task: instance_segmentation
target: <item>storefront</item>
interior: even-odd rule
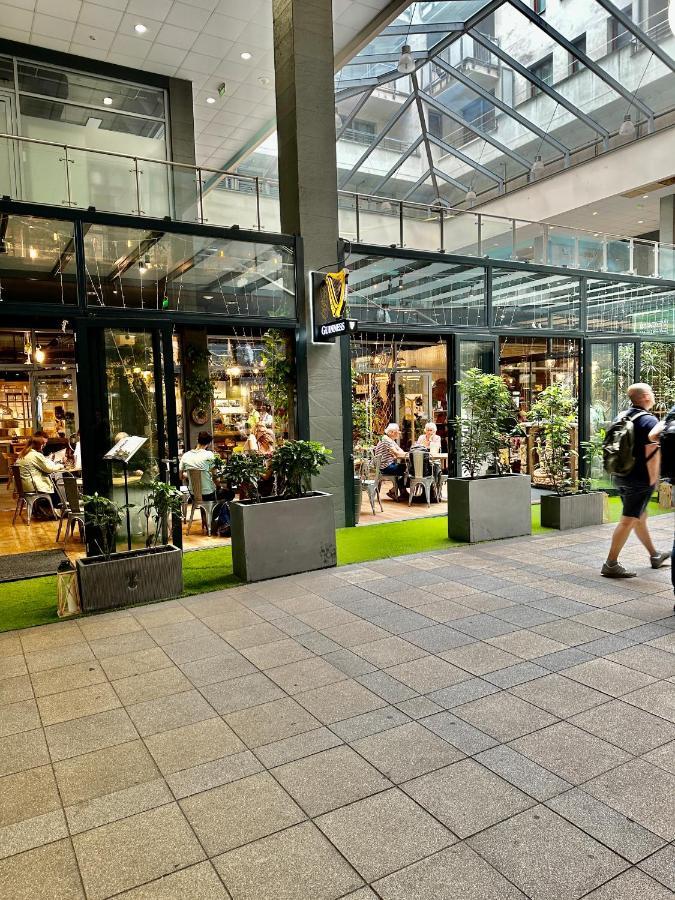
[[[9,471],[29,436],[40,430],[50,439],[46,451],[58,461],[68,447],[79,442],[77,475],[83,494],[102,493],[122,503],[124,495],[122,472],[102,459],[119,434],[134,434],[147,438],[129,470],[133,544],[143,545],[147,530],[143,509],[148,484],[158,478],[179,484],[179,457],[194,446],[200,430],[212,432],[216,451],[223,457],[240,450],[261,421],[278,438],[298,433],[293,359],[296,345],[295,278],[295,243],[293,238],[159,221],[76,213],[36,216],[30,208],[0,203],[0,475],[4,497],[0,505],[0,532],[6,532],[2,553],[56,548],[56,521],[37,518],[28,526],[24,517],[11,524],[17,498]],[[189,541],[200,544],[199,528]]]
[[[567,387],[578,403],[579,417],[570,430],[569,474],[574,478],[585,471],[580,446],[601,431],[626,404],[626,388],[638,379],[652,383],[657,397],[656,412],[662,416],[675,402],[675,284],[666,280],[592,274],[495,259],[474,259],[411,251],[352,245],[344,262],[349,271],[349,314],[359,322],[359,333],[351,344],[354,453],[356,464],[375,446],[388,422],[396,422],[401,430],[401,447],[407,450],[428,421],[436,425],[450,474],[460,473],[462,455],[454,443],[452,422],[462,408],[457,383],[471,367],[503,375],[513,400],[514,433],[500,461],[506,470],[530,474],[535,488],[546,489],[550,484],[536,424],[530,421],[529,412],[539,393],[554,383]],[[442,502],[413,512],[406,504],[396,504],[381,491],[385,518],[407,518],[411,515],[438,515],[446,512]],[[365,491],[361,503],[361,524],[384,520],[378,506],[373,512]],[[608,486],[600,465],[591,474],[598,485]]]

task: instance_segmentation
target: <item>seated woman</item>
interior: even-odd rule
[[[424,431],[415,442],[414,446],[424,447],[430,450],[431,457],[436,456],[441,453],[441,440],[437,433],[437,427],[435,423],[431,422],[427,422],[424,427]]]
[[[258,452],[265,456],[271,456],[275,449],[275,437],[273,432],[261,423],[259,423],[255,430],[255,439],[257,443],[257,448]]]
[[[30,438],[17,460],[23,490],[27,493],[33,493],[38,492],[50,495],[54,506],[58,506],[60,502],[58,494],[50,477],[52,473],[63,471],[63,465],[53,462],[45,456],[43,452],[48,440],[45,436],[37,434]]]

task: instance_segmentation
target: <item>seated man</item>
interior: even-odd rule
[[[182,477],[187,470],[201,470],[201,477],[202,499],[208,501],[216,499],[216,489],[211,472],[216,457],[210,448],[212,441],[212,435],[206,431],[201,431],[198,436],[196,448],[185,452],[181,458],[179,470]]]
[[[379,470],[381,474],[396,476],[396,481],[399,493],[399,500],[407,502],[408,498],[406,483],[406,467],[405,462],[406,454],[399,445],[400,433],[399,425],[390,422],[384,430],[384,434],[375,448],[374,453]],[[396,500],[396,494],[393,489],[386,493],[392,499]]]

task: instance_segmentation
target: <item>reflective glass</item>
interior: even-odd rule
[[[543,273],[498,269],[492,269],[492,290],[493,326],[500,328],[512,328],[526,331],[533,329],[579,330],[580,326],[580,283],[578,278]]]
[[[0,233],[0,301],[27,304],[76,304],[76,284],[73,263],[73,227],[70,223],[33,217],[9,215],[6,219],[6,229]]]
[[[587,326],[589,331],[619,332],[641,334],[660,334],[675,335],[675,289],[654,283],[636,282],[608,281],[589,279],[587,285]]]

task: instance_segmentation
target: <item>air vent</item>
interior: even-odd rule
[[[626,198],[636,198],[641,196],[646,193],[650,193],[665,188],[675,185],[675,175],[655,182],[650,183],[622,194],[620,195]]]

